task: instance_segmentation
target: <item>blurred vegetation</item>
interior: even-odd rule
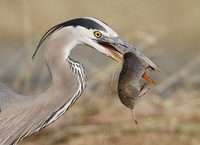
[[[118,74],[121,66],[90,48],[80,47],[73,51],[73,56],[84,64],[88,75],[87,89],[74,106],[62,117],[47,128],[23,141],[20,145],[62,145],[66,144],[73,145],[91,145],[95,144],[106,145],[153,145],[157,144],[162,145],[200,145],[200,139],[200,52],[200,21],[199,17],[200,11],[200,2],[196,0],[187,1],[173,0],[164,1],[154,0],[143,1],[129,0],[108,1],[104,0],[98,1],[87,0],[81,1],[75,0],[71,1],[67,0],[45,0],[41,1],[37,0],[0,0],[0,77],[0,81],[6,84],[19,93],[28,94],[40,93],[46,89],[50,84],[50,78],[46,67],[43,62],[43,57],[42,53],[36,57],[36,61],[32,63],[31,57],[41,36],[51,27],[56,24],[76,17],[89,16],[96,17],[106,22],[124,38],[132,43],[155,62],[163,72],[152,75],[157,81],[158,85],[152,87],[152,91],[147,95],[142,98],[136,107],[136,112],[139,122],[139,126],[135,125],[131,117],[130,111],[121,104],[116,93],[116,87]]]

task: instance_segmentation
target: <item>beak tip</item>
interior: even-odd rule
[[[156,65],[156,69],[155,70],[159,72],[161,72],[161,71]]]

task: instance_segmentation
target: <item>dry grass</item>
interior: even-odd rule
[[[162,2],[157,0],[143,1],[135,1],[129,0],[125,1],[90,1],[92,0],[80,1],[76,0],[72,2],[64,1],[39,0],[33,1],[20,0],[10,1],[0,0],[0,15],[2,20],[0,23],[0,36],[1,40],[0,49],[0,80],[5,83],[18,92],[28,94],[39,93],[49,86],[50,83],[47,69],[42,61],[43,55],[38,56],[34,65],[30,58],[40,37],[48,28],[57,23],[73,17],[86,16],[94,16],[103,19],[109,24],[126,39],[135,43],[135,46],[141,48],[143,52],[153,59],[160,67],[162,71],[160,74],[152,74],[159,84],[155,87],[153,86],[152,92],[141,99],[136,109],[137,117],[139,121],[139,126],[136,126],[133,121],[129,110],[121,104],[116,93],[117,76],[120,70],[120,66],[93,50],[85,47],[74,50],[73,56],[81,61],[85,66],[88,77],[88,85],[87,89],[83,95],[77,102],[63,117],[47,128],[23,141],[20,145],[62,145],[66,144],[73,145],[136,145],[140,144],[145,145],[200,145],[200,97],[200,79],[199,58],[200,53],[199,49],[200,25],[199,14],[200,6],[198,1],[168,1]]]

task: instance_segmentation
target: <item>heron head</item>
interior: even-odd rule
[[[123,61],[123,55],[128,52],[130,52],[134,53],[137,57],[143,61],[146,66],[154,70],[158,70],[159,71],[158,67],[148,58],[141,53],[134,47],[129,43],[118,36],[118,34],[114,31],[105,23],[95,18],[87,17],[83,17],[85,18],[81,18],[78,20],[82,22],[78,25],[75,27],[81,36],[79,38],[82,43],[90,46],[109,57],[110,57],[116,61],[122,63]]]
[[[84,17],[79,20],[80,22],[81,20],[80,25],[79,25],[75,27],[79,34],[80,34],[79,41],[83,44],[90,46],[105,55],[112,58],[113,59],[118,62],[122,62],[123,60],[123,56],[124,52],[117,47],[116,39],[119,38],[118,34],[111,29],[107,24],[95,18],[88,17]]]
[[[112,58],[113,59],[118,62],[122,63],[123,61],[123,55],[127,52],[131,52],[135,54],[137,56],[144,61],[144,64],[146,64],[154,70],[159,70],[153,62],[152,62],[129,43],[118,36],[118,34],[110,28],[107,24],[102,21],[95,18],[87,17],[82,17],[84,18],[79,18],[70,20],[59,24],[53,27],[48,31],[46,33],[42,38],[39,43],[37,48],[33,56],[34,57],[38,49],[42,44],[46,38],[56,31],[61,30],[59,29],[67,28],[73,30],[74,34],[74,39],[78,40],[77,41],[77,44],[82,44],[90,46],[105,55]]]

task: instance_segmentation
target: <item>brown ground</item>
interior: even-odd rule
[[[173,0],[165,1],[151,0],[147,1],[125,0],[96,1],[88,0],[80,1],[76,0],[72,1],[34,0],[35,1],[19,0],[8,1],[6,0],[0,0],[0,7],[0,81],[8,85],[17,92],[28,94],[32,94],[41,92],[48,87],[50,82],[48,72],[44,65],[42,54],[38,56],[36,62],[33,64],[30,58],[42,34],[53,25],[71,18],[83,16],[93,16],[102,19],[118,32],[123,38],[133,43],[136,47],[141,48],[143,52],[159,65],[162,72],[153,75],[159,84],[156,87],[152,86],[152,91],[147,95],[142,98],[136,107],[136,113],[139,123],[138,127],[134,124],[129,110],[121,104],[116,93],[117,76],[121,67],[111,60],[91,49],[83,47],[78,49],[73,52],[73,56],[81,61],[85,66],[88,77],[88,86],[86,91],[75,104],[63,117],[47,128],[23,141],[20,145],[126,145],[200,145],[200,75],[200,21],[199,17],[200,9],[200,3],[198,0],[186,1]],[[110,80],[114,77],[114,81]]]

